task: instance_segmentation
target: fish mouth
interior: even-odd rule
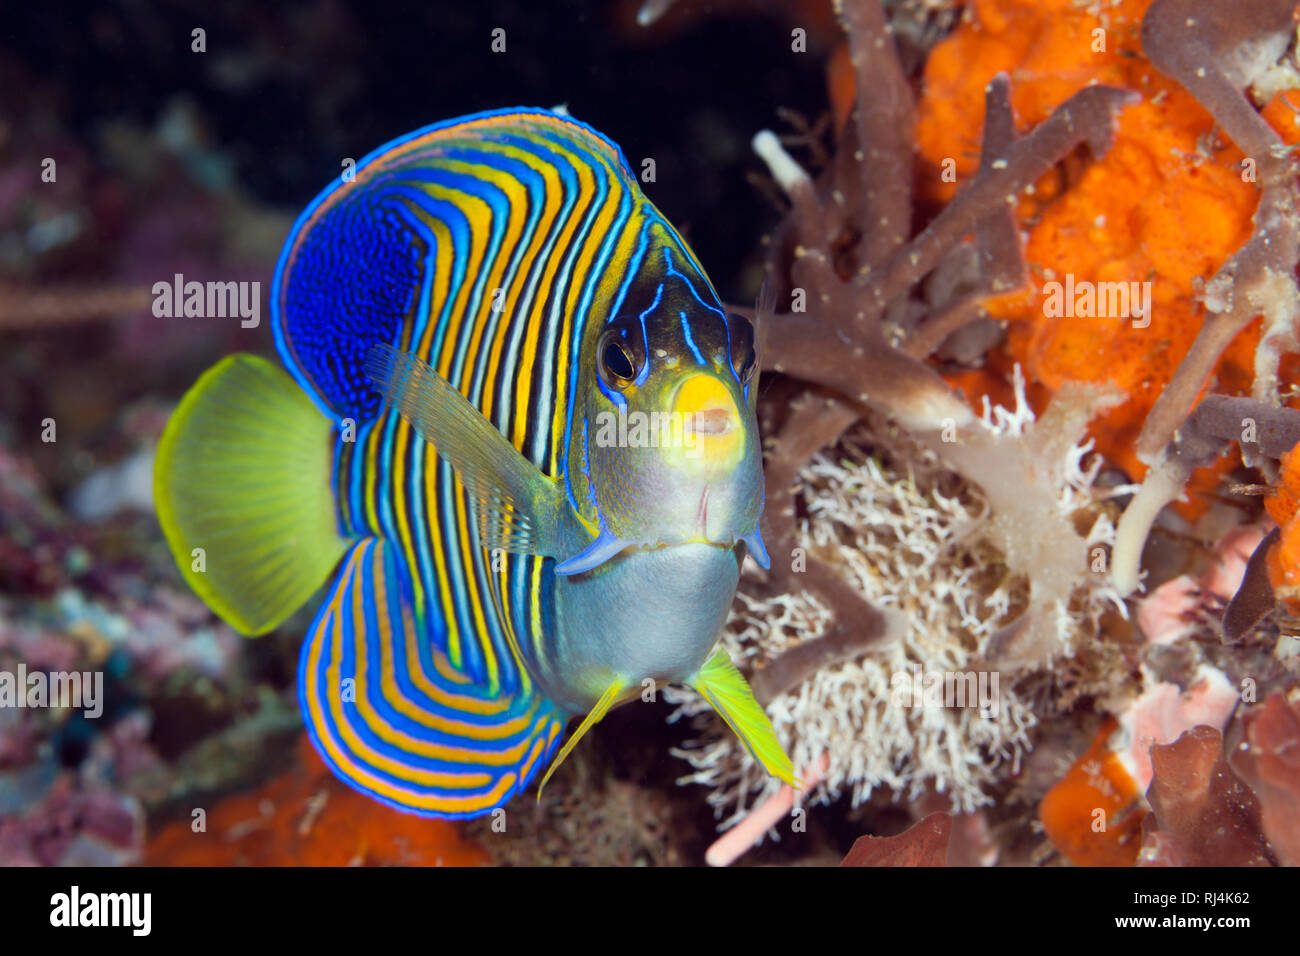
[[[769,567],[769,561],[757,523],[749,534],[732,534],[723,540],[712,540],[708,534],[708,509],[711,485],[704,482],[697,504],[695,518],[689,535],[671,540],[638,540],[634,538],[622,538],[611,531],[601,518],[593,541],[580,552],[562,561],[557,559],[556,574],[566,576],[590,571],[617,557],[638,553],[645,553],[683,546],[701,544],[733,553],[742,543],[746,545],[748,553],[765,569]],[[590,472],[583,469],[588,493],[595,499],[595,486]]]
[[[757,531],[747,535],[734,535],[724,540],[713,540],[701,535],[685,539],[633,545],[628,548],[628,553],[658,551],[682,547],[688,545],[704,545],[725,551],[734,552],[743,544],[761,567],[767,569],[769,559],[761,538]]]
[[[690,428],[694,434],[702,436],[717,437],[728,435],[739,426],[736,418],[729,408],[715,407],[691,413]]]
[[[671,401],[671,413],[683,423],[686,440],[685,456],[688,460],[687,469],[698,472],[717,472],[735,465],[743,455],[745,445],[743,423],[737,403],[727,386],[715,376],[707,372],[698,372],[687,378],[677,389]]]

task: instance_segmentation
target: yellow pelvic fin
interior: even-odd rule
[[[731,661],[725,651],[719,650],[688,683],[703,695],[736,735],[745,745],[754,759],[769,773],[796,789],[802,789],[802,783],[795,777],[791,760],[785,752],[765,711],[760,707],[744,677]]]
[[[621,680],[610,685],[595,704],[574,733],[570,736],[549,766],[538,787],[537,799],[540,803],[542,791],[550,778],[589,729],[601,720],[629,685]]]

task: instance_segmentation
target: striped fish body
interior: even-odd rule
[[[289,379],[263,359],[233,355],[205,374],[181,403],[160,444],[155,482],[160,519],[183,574],[221,615],[247,634],[271,629],[331,578],[300,657],[299,697],[310,735],[326,762],[350,785],[404,811],[446,817],[476,816],[504,805],[556,754],[568,718],[589,713],[551,767],[611,705],[641,693],[646,681],[682,681],[699,688],[768,769],[793,782],[790,765],[743,680],[722,654],[708,658],[737,587],[741,542],[761,556],[762,475],[751,381],[755,364],[752,326],[725,311],[691,251],[641,191],[618,147],[580,122],[546,111],[513,109],[436,124],[381,147],[318,196],[299,217],[280,257],[272,290],[273,330]],[[692,442],[635,450],[612,423],[662,409],[692,422]],[[196,548],[212,551],[202,573],[186,568]]]
[[[373,342],[387,341],[425,361],[458,390],[540,471],[563,478],[573,511],[565,517],[565,536],[575,554],[589,541],[596,509],[584,484],[588,458],[580,355],[623,301],[648,299],[671,265],[714,310],[722,307],[690,251],[639,189],[618,147],[571,120],[550,114],[510,112],[435,127],[383,148],[359,164],[354,182],[335,184],[304,213],[282,257],[276,284],[277,343],[294,376],[334,420],[355,420],[355,435],[341,427],[336,443],[334,479],[344,533],[371,544],[353,550],[353,564],[370,560],[386,588],[400,589],[402,613],[389,615],[390,626],[361,627],[327,603],[303,654],[305,701],[320,747],[346,777],[365,786],[356,766],[391,767],[394,777],[424,767],[410,739],[384,740],[385,715],[440,713],[452,706],[418,693],[420,644],[435,656],[428,680],[461,678],[486,701],[511,702],[500,722],[474,729],[505,749],[526,735],[542,743],[516,771],[514,786],[521,784],[551,749],[566,718],[589,710],[615,678],[681,680],[698,670],[719,633],[738,580],[736,553],[703,543],[634,554],[577,578],[556,576],[553,562],[533,555],[492,553],[476,540],[471,502],[449,464],[355,373]],[[344,718],[328,716],[329,698],[365,654],[382,661],[390,633],[408,645],[408,673],[368,687],[345,718],[365,746],[345,746]],[[428,727],[417,718],[405,731],[420,740]]]

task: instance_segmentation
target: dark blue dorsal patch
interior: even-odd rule
[[[278,290],[281,319],[277,331],[293,356],[304,385],[337,416],[365,421],[377,414],[382,399],[362,371],[367,354],[377,342],[396,343],[399,332],[419,300],[426,250],[419,236],[390,211],[378,214],[364,194],[337,202],[308,227],[299,231],[297,243],[287,252],[287,267]]]

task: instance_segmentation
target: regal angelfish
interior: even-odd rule
[[[744,553],[767,565],[759,530],[764,486],[756,418],[756,335],[750,320],[727,312],[689,247],[643,194],[617,145],[567,115],[527,109],[477,114],[424,128],[377,149],[319,195],[297,219],[280,257],[270,296],[275,343],[286,369],[247,353],[227,357],[205,373],[184,397],[160,441],[155,480],[159,518],[183,575],[214,611],[243,634],[261,634],[277,626],[329,582],[301,652],[298,695],[310,736],[326,763],[348,784],[401,810],[443,817],[472,817],[502,806],[551,761],[551,772],[609,707],[641,694],[647,680],[688,684],[702,692],[768,771],[794,784],[790,762],[740,673],[715,646],[736,589]],[[582,713],[587,718],[557,753],[567,720]]]

